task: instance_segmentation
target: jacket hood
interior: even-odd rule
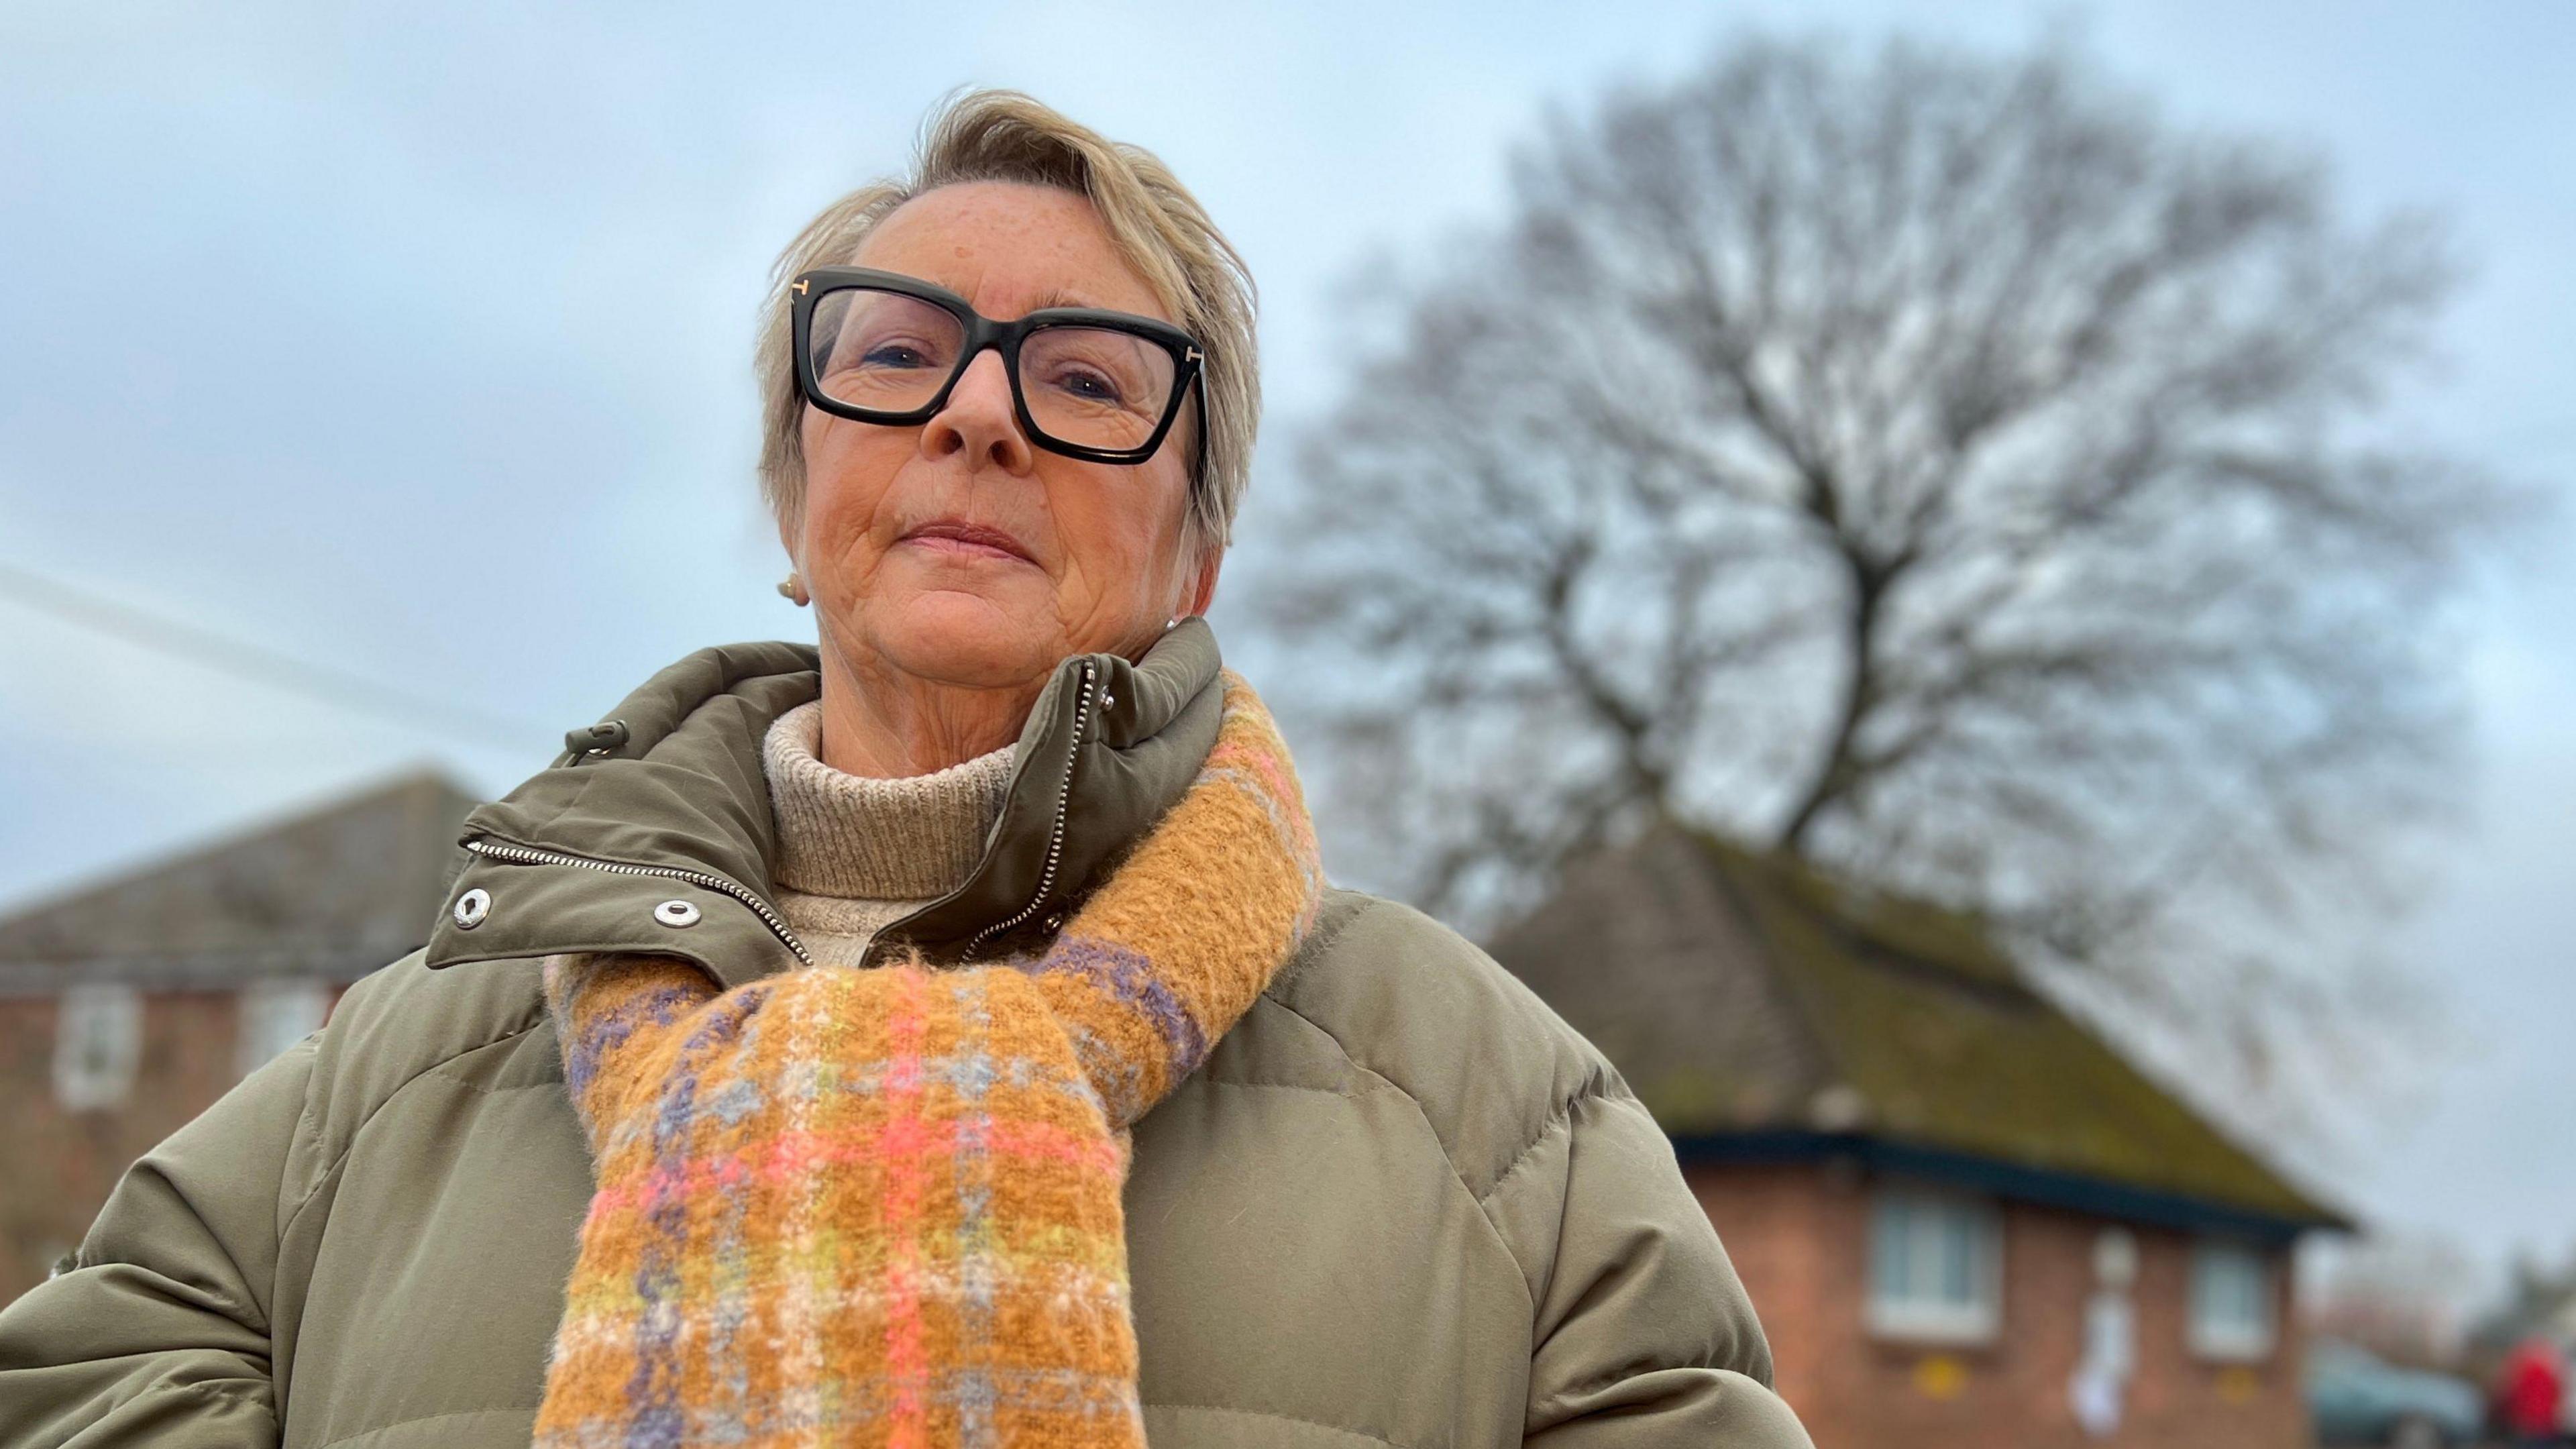
[[[761,754],[763,735],[780,715],[820,694],[819,653],[811,644],[756,642],[701,649],[660,671],[626,698],[603,725],[573,731],[555,764],[465,818],[459,842],[473,853],[432,930],[424,963],[430,968],[579,951],[659,953],[695,961],[728,989],[810,960],[771,901],[777,842]],[[1193,615],[1166,631],[1136,663],[1111,653],[1074,654],[1059,662],[1031,709],[1016,743],[1013,782],[980,861],[962,886],[882,929],[864,963],[908,943],[938,962],[1005,954],[1043,940],[1190,785],[1216,738],[1222,702],[1219,655],[1211,626]]]

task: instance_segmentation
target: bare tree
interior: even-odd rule
[[[1384,284],[1342,400],[1302,436],[1293,520],[1254,583],[1266,619],[1333,670],[1303,682],[1343,868],[1476,928],[1532,903],[1567,856],[1670,814],[1981,912],[2093,999],[2267,1072],[2283,1040],[2389,998],[2313,931],[2384,895],[2410,824],[2436,808],[2460,731],[2439,608],[2506,498],[2481,469],[2382,437],[2382,390],[2426,340],[2453,278],[2437,227],[2421,217],[2345,220],[2320,161],[2262,141],[2182,131],[2058,46],[1999,60],[1898,41],[1865,58],[1826,42],[1752,38],[1672,86],[1618,89],[1584,117],[1555,116],[1514,162],[1508,219],[1445,249],[1437,270]]]

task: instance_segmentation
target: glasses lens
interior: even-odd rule
[[[1128,332],[1094,327],[1045,327],[1024,339],[1020,357],[1021,385],[1029,411],[1039,430],[1065,443],[1114,451],[1139,448],[1149,440],[1169,409],[1177,370],[1172,353],[1161,344]]]
[[[885,412],[910,412],[929,404],[955,367],[965,334],[958,318],[943,309],[906,294],[861,287],[830,290],[815,301],[810,336],[814,373],[825,396],[846,404]]]

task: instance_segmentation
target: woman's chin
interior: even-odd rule
[[[1007,686],[1046,669],[1056,656],[1045,647],[1054,634],[1054,617],[1045,600],[1022,601],[964,590],[938,589],[921,591],[881,614],[876,639],[891,663],[908,672],[966,686]]]

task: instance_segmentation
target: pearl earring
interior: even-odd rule
[[[789,599],[800,608],[810,603],[810,595],[800,573],[792,570],[777,586],[777,591],[781,596]]]

